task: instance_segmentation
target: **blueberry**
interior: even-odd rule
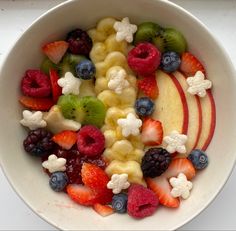
[[[123,193],[119,193],[119,194],[114,195],[112,199],[112,208],[118,213],[126,213],[127,209],[127,203],[128,199],[127,194]]]
[[[94,64],[89,60],[83,60],[77,64],[75,70],[76,68],[76,73],[77,77],[82,78],[80,79],[87,80],[92,79],[95,75],[96,70]]]
[[[196,149],[192,151],[188,157],[188,158],[192,163],[196,169],[200,170],[206,168],[208,164],[208,158],[206,154],[202,151],[198,149]]]
[[[52,173],[51,178],[50,176],[49,184],[52,189],[53,190],[57,192],[63,191],[65,187],[68,183],[68,178],[66,174],[66,173],[60,171]]]
[[[148,116],[152,114],[154,110],[154,102],[150,99],[147,97],[142,97],[138,99],[137,98],[135,105],[136,113],[141,116]]]
[[[161,66],[164,71],[168,73],[169,73],[176,71],[179,67],[181,62],[180,55],[179,57],[178,53],[172,51],[168,51],[168,52],[163,53],[161,60]]]

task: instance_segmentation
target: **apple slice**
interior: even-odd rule
[[[202,130],[199,139],[198,143],[196,146],[196,148],[200,149],[204,151],[205,151],[210,143],[214,133],[216,121],[216,111],[214,99],[212,94],[211,90],[207,90],[207,94],[205,97],[201,98],[199,96],[202,110]]]
[[[176,71],[173,74],[178,81],[182,88],[184,92],[186,98],[189,111],[189,119],[187,136],[188,138],[186,145],[187,153],[183,156],[186,156],[195,148],[198,143],[199,138],[201,133],[202,123],[202,112],[200,100],[198,96],[196,96],[192,95],[187,92],[188,84],[187,84],[185,76],[181,74],[182,73]]]
[[[152,117],[157,120],[161,121],[163,126],[163,132],[164,136],[168,135],[174,130],[178,131],[178,132],[183,134],[187,134],[188,126],[188,107],[185,95],[181,86],[178,81],[174,76],[172,77],[165,73],[161,71],[156,71],[156,77],[157,83],[159,90],[159,95],[155,102],[155,110]]]

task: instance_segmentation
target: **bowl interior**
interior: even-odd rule
[[[212,201],[226,181],[233,167],[236,155],[235,148],[236,127],[233,123],[236,113],[234,101],[235,97],[235,75],[231,62],[220,45],[200,22],[181,8],[167,1],[149,0],[137,0],[133,1],[119,0],[78,0],[65,3],[45,14],[28,29],[17,42],[8,55],[1,71],[0,88],[0,103],[2,107],[0,125],[1,129],[0,150],[0,156],[1,164],[9,180],[17,192],[34,211],[51,223],[59,228],[68,230],[77,229],[87,230],[92,229],[100,229],[104,230],[111,229],[122,230],[120,229],[141,230],[149,229],[158,230],[172,230],[179,227],[194,217]],[[182,32],[186,38],[191,51],[205,64],[209,78],[213,81],[214,86],[213,93],[216,102],[217,118],[216,128],[214,137],[207,151],[210,161],[209,167],[198,174],[194,181],[194,189],[190,198],[182,203],[180,208],[176,210],[161,208],[154,216],[141,220],[135,220],[127,216],[117,215],[101,218],[91,209],[77,205],[62,193],[54,193],[48,186],[48,176],[43,173],[39,160],[25,154],[22,148],[22,142],[26,133],[19,123],[22,109],[18,102],[20,80],[25,71],[30,68],[38,68],[42,58],[40,48],[43,43],[66,37],[68,31],[77,27],[87,29],[95,25],[98,20],[107,16],[120,18],[128,16],[132,22],[137,24],[144,21],[152,21],[164,26],[174,27]]]

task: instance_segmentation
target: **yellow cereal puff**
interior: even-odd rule
[[[104,157],[110,161],[115,160],[126,161],[130,160],[134,160],[140,163],[144,154],[143,150],[139,149],[135,149],[132,145],[128,140],[118,140],[110,147],[112,148],[108,148],[103,152]]]
[[[107,52],[106,45],[104,43],[98,42],[96,43],[94,43],[89,55],[91,60],[92,60],[93,63],[101,62],[102,61],[106,58],[107,54]]]
[[[95,65],[96,69],[96,77],[102,76],[106,76],[106,73],[110,67],[115,66],[120,66],[124,68],[129,74],[130,72],[130,70],[128,66],[126,56],[120,52],[118,51],[112,51],[114,52],[110,52],[106,57],[104,61],[96,63]]]
[[[109,36],[104,43],[107,51],[107,53],[109,53],[113,51],[119,51],[124,54],[127,55],[128,51],[128,45],[126,41],[125,40],[118,42],[116,39],[116,34],[113,34]]]
[[[134,148],[139,149],[143,149],[144,147],[144,145],[142,141],[141,140],[141,135],[135,136],[131,135],[129,138],[129,140],[132,144]]]
[[[128,174],[128,181],[131,183],[135,183],[140,184],[146,186],[146,183],[143,178],[143,174],[139,163],[135,161],[128,161],[124,162],[117,160],[113,160],[108,166],[105,171],[110,177],[114,174],[124,174],[124,173]]]
[[[119,95],[120,105],[121,105],[125,106],[124,105],[128,107],[133,106],[135,103],[137,94],[136,90],[132,87],[127,87],[129,88],[124,89],[121,95]]]
[[[107,17],[109,18],[104,18],[100,20],[97,24],[96,28],[91,29],[87,31],[87,32],[95,44],[96,41],[97,42],[104,42],[107,37],[112,34],[116,33],[116,32],[113,27],[116,20],[113,18]]]
[[[108,82],[106,78],[104,77],[100,77],[96,79],[95,84],[95,93],[98,94],[107,89],[108,89]]]
[[[106,130],[105,132],[104,130],[104,134],[103,132],[105,139],[105,146],[106,148],[110,148],[117,140],[117,136],[116,131],[112,130]]]
[[[120,103],[119,99],[118,99],[116,94],[113,91],[109,90],[105,90],[103,91],[97,95],[97,98],[103,102],[106,107],[110,107],[119,105]]]
[[[133,75],[127,75],[127,77],[126,77],[128,81],[130,83],[130,87],[131,86],[135,89],[137,89],[137,78]]]

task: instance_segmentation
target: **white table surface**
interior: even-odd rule
[[[174,0],[174,2],[182,6],[196,16],[207,25],[212,32],[222,43],[228,52],[233,62],[236,66],[236,14],[236,1],[232,0]],[[64,1],[60,0],[0,0],[0,66],[4,56],[17,38],[31,23],[35,19],[47,10]],[[189,223],[182,227],[181,230],[236,230],[236,217],[235,213],[236,203],[236,169],[234,171],[224,188],[213,203],[203,212],[197,217]],[[0,230],[57,230],[32,212],[16,194],[9,184],[0,168]]]

